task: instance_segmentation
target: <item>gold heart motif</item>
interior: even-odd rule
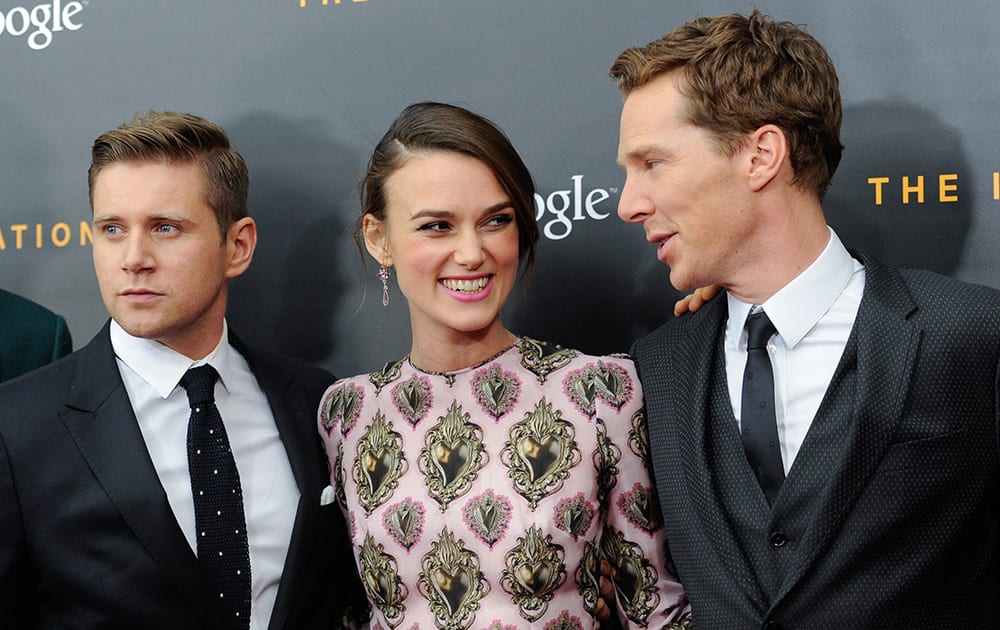
[[[476,536],[492,548],[501,538],[509,525],[510,513],[510,505],[506,500],[493,494],[491,490],[472,500],[464,509],[464,513],[467,524]]]
[[[387,604],[391,595],[391,588],[387,576],[380,574],[367,573],[364,577],[369,592],[373,594],[377,605],[382,606]]]
[[[637,481],[632,490],[622,493],[619,503],[625,513],[626,518],[642,530],[652,533],[662,526],[662,522],[660,518],[658,501],[649,488],[643,487]]]
[[[458,439],[449,443],[437,442],[433,448],[433,460],[441,474],[446,487],[459,478],[468,468],[472,451],[472,447],[468,440]]]
[[[362,469],[368,482],[372,494],[377,494],[386,480],[392,464],[392,455],[387,449],[381,449],[376,452],[367,451],[362,454]]]
[[[388,511],[384,522],[390,534],[397,542],[408,550],[419,540],[423,526],[423,508],[408,499],[391,507]]]
[[[585,407],[592,410],[596,394],[595,387],[592,380],[581,375],[574,384],[574,389],[585,403]]]
[[[562,454],[562,443],[554,437],[549,436],[539,440],[532,436],[527,436],[518,443],[518,452],[524,462],[528,465],[532,483],[537,482],[553,472],[558,465]]]
[[[606,399],[610,401],[615,401],[621,396],[623,388],[621,379],[612,371],[605,366],[602,366],[596,369],[595,380],[597,385],[606,395]]]
[[[415,416],[419,411],[421,404],[421,390],[416,382],[411,380],[401,385],[399,400],[406,408],[410,416]]]
[[[649,502],[647,496],[636,494],[629,507],[632,513],[637,519],[648,524],[650,520],[648,516]]]
[[[402,505],[391,513],[390,521],[396,534],[400,540],[409,540],[412,533],[413,519],[412,507],[406,505]]]
[[[640,586],[641,569],[637,566],[635,560],[627,558],[623,558],[616,575],[615,584],[616,590],[623,601],[623,606],[630,607],[635,600]]]
[[[472,582],[468,571],[462,568],[457,568],[452,573],[439,568],[434,571],[432,583],[436,591],[441,595],[448,607],[450,614],[454,615],[466,602],[471,590]]]
[[[474,517],[483,532],[491,533],[497,522],[498,516],[496,506],[483,502],[476,506],[474,512]]]
[[[412,514],[407,507],[402,507],[393,513],[391,519],[394,526],[398,534],[402,537],[408,536],[412,523]]]
[[[589,518],[577,504],[568,509],[563,513],[562,518],[565,530],[570,533],[577,536],[583,533],[586,525],[589,524]]]
[[[360,402],[357,393],[353,390],[351,385],[347,385],[335,391],[330,397],[326,416],[323,422],[328,434],[339,421],[341,425],[341,431],[345,436],[353,427],[357,415]]]
[[[482,382],[481,389],[494,408],[500,408],[509,392],[508,387],[504,380],[496,376],[492,376]]]
[[[521,586],[528,591],[536,595],[545,592],[550,586],[557,573],[550,567],[545,565],[537,566],[533,566],[525,563],[517,566],[513,576]]]

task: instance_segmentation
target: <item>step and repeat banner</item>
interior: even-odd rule
[[[615,163],[620,96],[606,71],[622,48],[647,43],[694,16],[751,11],[750,2],[693,0],[180,0],[165,3],[124,0],[0,0],[0,285],[65,315],[79,348],[107,319],[93,274],[86,178],[91,143],[98,134],[150,108],[193,112],[223,124],[251,167],[251,213],[259,223],[260,243],[252,268],[232,288],[229,322],[248,341],[305,358],[343,375],[374,369],[406,352],[410,341],[405,302],[394,288],[389,308],[383,308],[374,264],[363,268],[351,234],[358,210],[357,185],[373,145],[405,104],[433,99],[461,104],[490,117],[507,132],[537,179],[536,211],[542,234],[535,273],[528,284],[517,289],[503,316],[514,331],[593,352],[621,351],[667,318],[677,295],[638,226],[624,225],[615,214],[623,174]],[[760,1],[755,4],[768,15],[805,25],[828,49],[840,74],[844,103],[844,159],[825,203],[828,220],[849,246],[867,250],[896,265],[928,268],[960,279],[1000,287],[1000,40],[992,35],[1000,20],[1000,4],[990,0],[947,3],[916,0]]]

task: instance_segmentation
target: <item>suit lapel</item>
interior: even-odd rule
[[[711,548],[724,568],[761,610],[765,610],[764,597],[748,560],[717,500],[718,493],[715,472],[709,464],[710,458],[707,435],[711,406],[709,395],[715,374],[718,345],[724,342],[724,328],[728,313],[726,298],[710,301],[698,313],[681,318],[677,324],[676,333],[656,351],[664,358],[656,362],[667,371],[660,376],[668,385],[667,408],[662,411],[676,424],[677,437],[681,442],[681,463],[687,488],[698,519],[711,541]],[[657,478],[671,479],[668,469],[676,464],[654,456]]]
[[[901,418],[909,392],[911,377],[920,343],[921,330],[910,317],[917,308],[899,274],[860,254],[854,253],[866,266],[865,290],[849,343],[856,344],[858,394],[854,405],[842,405],[843,413],[853,414],[841,422],[847,431],[844,455],[836,469],[829,472],[831,480],[823,496],[813,525],[806,533],[799,547],[801,556],[788,574],[776,601],[780,601],[802,578],[816,559],[827,549],[839,532],[845,518],[877,466]]]
[[[209,595],[211,591],[201,572],[197,559],[180,530],[149,455],[117,367],[107,325],[89,344],[78,352],[73,385],[61,418],[97,480],[138,540],[180,593],[209,623],[213,608]]]
[[[300,495],[292,533],[276,600],[269,625],[270,630],[277,630],[285,626],[296,602],[296,593],[310,577],[307,572],[310,567],[310,555],[317,547],[315,541],[319,533],[317,526],[321,490],[318,472],[322,463],[318,434],[315,423],[316,410],[307,404],[305,392],[295,392],[293,375],[275,366],[231,335],[230,341],[245,357],[267,398],[290,464]]]

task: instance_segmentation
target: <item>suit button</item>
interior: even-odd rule
[[[775,547],[782,547],[786,543],[787,539],[785,535],[779,531],[775,531],[770,536],[770,543]],[[780,630],[780,626],[776,626],[773,628],[765,627],[766,630]]]
[[[783,630],[783,625],[776,621],[769,621],[762,626],[762,630]]]

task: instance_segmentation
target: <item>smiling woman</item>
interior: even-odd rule
[[[513,202],[486,165],[474,157],[450,152],[415,153],[386,182],[388,204],[383,221],[365,213],[363,221],[365,240],[369,253],[384,266],[395,268],[400,289],[408,300],[413,337],[412,362],[426,369],[444,371],[458,368],[492,355],[512,343],[513,337],[499,320],[499,312],[515,283],[518,267],[518,233]],[[469,335],[475,335],[476,344],[461,343]]]
[[[363,182],[358,234],[387,282],[392,268],[409,306],[412,337],[411,354],[374,373],[341,380],[328,390],[319,411],[319,424],[330,464],[332,486],[351,528],[357,562],[372,605],[372,627],[518,628],[525,627],[593,628],[598,605],[598,566],[602,557],[615,567],[619,606],[628,625],[684,629],[690,622],[685,597],[666,560],[662,520],[648,473],[648,449],[640,387],[631,361],[621,357],[594,357],[513,334],[501,321],[500,312],[522,269],[530,269],[537,237],[532,177],[508,140],[488,119],[446,104],[422,103],[405,109],[376,147]]]

